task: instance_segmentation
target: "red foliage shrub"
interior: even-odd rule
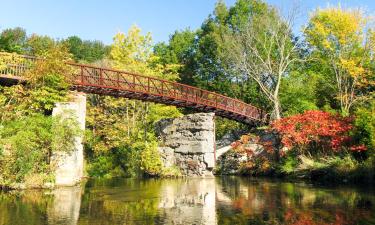
[[[315,143],[325,149],[328,148],[337,151],[341,150],[343,146],[348,146],[350,139],[349,131],[353,128],[352,123],[352,118],[348,117],[342,117],[339,115],[334,115],[327,112],[319,111],[306,111],[305,113],[284,118],[283,118],[272,123],[272,129],[276,130],[281,136],[281,141],[283,145],[289,148],[296,147],[307,147],[310,143]],[[363,146],[353,146],[350,150],[357,151],[364,151]]]

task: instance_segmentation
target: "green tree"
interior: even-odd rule
[[[0,35],[0,50],[3,51],[9,52],[24,53],[26,44],[27,37],[25,29],[18,27],[14,28],[9,28],[2,31]]]
[[[100,60],[104,58],[108,55],[110,48],[102,43],[101,41],[95,41],[83,40],[77,36],[72,36],[67,38],[67,39],[63,41],[68,47],[70,53],[74,55],[73,56],[76,61],[83,61],[91,63]]]
[[[154,53],[158,58],[157,63],[164,65],[177,65],[178,69],[179,77],[179,81],[186,84],[194,85],[194,78],[193,80],[195,64],[194,56],[196,36],[196,32],[194,32],[189,29],[186,29],[181,31],[177,31],[172,35],[170,37],[168,44],[163,43],[159,43],[154,46]]]
[[[259,86],[262,93],[269,101],[272,105],[273,110],[272,115],[272,119],[281,119],[281,114],[280,89],[283,78],[289,74],[293,64],[301,60],[298,53],[298,41],[292,40],[292,30],[296,13],[292,10],[285,16],[280,13],[275,9],[271,7],[267,7],[266,9],[254,15],[238,30],[234,30],[226,36],[227,44],[223,56],[226,62],[235,74],[239,74],[239,80],[250,79],[256,82]]]
[[[48,51],[53,48],[56,44],[56,43],[53,39],[48,36],[41,36],[36,34],[32,34],[27,40],[26,47],[27,45],[27,50],[28,54],[39,56],[47,54]]]

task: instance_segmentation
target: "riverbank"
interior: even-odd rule
[[[216,175],[231,175],[255,177],[262,177],[279,178],[288,181],[302,180],[326,184],[333,183],[350,183],[355,184],[359,183],[375,185],[375,157],[371,156],[364,160],[358,160],[349,154],[344,155],[328,156],[323,157],[299,155],[292,151],[281,157],[275,156],[278,152],[273,153],[261,152],[257,156],[251,155],[242,149],[230,149],[218,159],[217,165],[214,171]]]

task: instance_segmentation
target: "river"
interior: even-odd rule
[[[208,179],[191,178],[187,179],[129,179],[89,180],[80,187],[64,188],[53,190],[36,190],[0,192],[0,224],[23,225],[37,225],[41,224],[72,225],[80,224],[85,225],[144,224],[267,224],[323,225],[328,224],[375,224],[375,190],[368,187],[334,187],[320,186],[299,182],[286,182],[274,180],[233,177],[219,177]]]

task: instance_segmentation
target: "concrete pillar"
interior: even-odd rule
[[[83,136],[77,136],[75,142],[75,146],[73,150],[69,153],[62,152],[58,152],[54,153],[53,158],[54,162],[56,166],[55,175],[55,186],[72,186],[80,182],[83,175]],[[74,116],[77,120],[81,129],[84,130],[85,128],[86,106],[86,94],[82,93],[73,93],[71,102],[58,103],[53,110],[52,116],[56,116],[58,115],[64,117],[70,116]]]

